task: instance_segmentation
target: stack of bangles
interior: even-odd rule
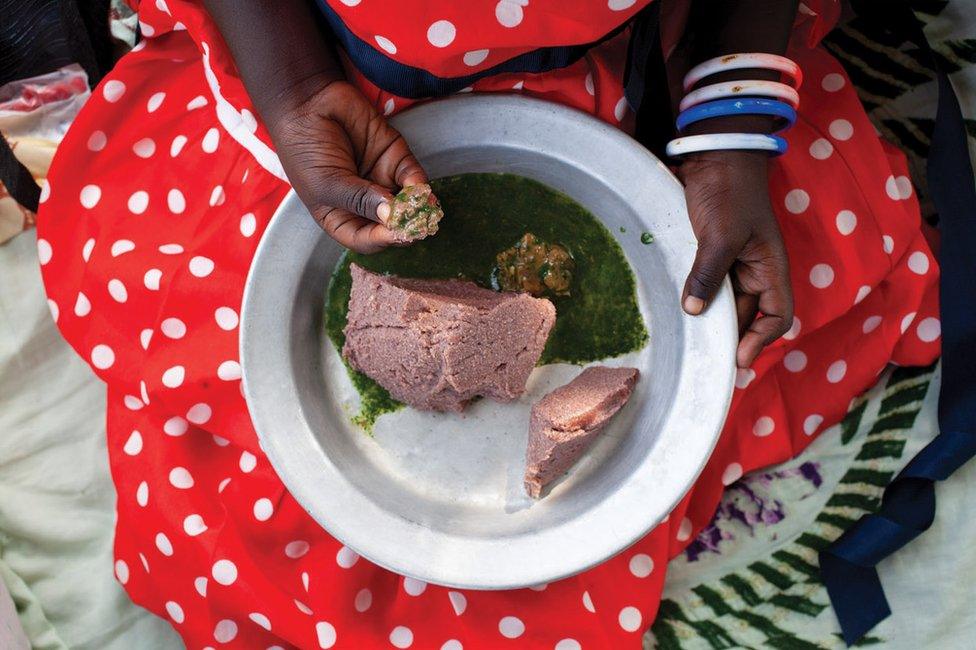
[[[764,115],[778,118],[779,124],[776,133],[781,132],[794,124],[799,100],[798,90],[802,82],[802,71],[796,63],[786,57],[765,53],[741,53],[716,57],[699,64],[690,70],[683,80],[683,87],[686,94],[680,103],[676,126],[679,134],[692,124],[714,118],[745,115]],[[779,135],[755,133],[715,133],[680,137],[668,142],[666,149],[667,156],[678,157],[698,152],[721,150],[744,150],[765,151],[773,155],[782,155],[787,149],[787,141]],[[698,83],[716,74],[738,69],[759,69],[776,70],[793,84],[762,80],[746,80],[716,83],[695,88]]]

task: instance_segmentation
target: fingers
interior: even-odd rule
[[[393,233],[383,225],[366,219],[358,215],[342,209],[327,209],[324,214],[316,219],[325,232],[343,246],[359,253],[368,254],[374,253],[394,243]]]
[[[779,338],[789,330],[793,321],[793,302],[791,288],[787,279],[779,278],[760,294],[758,304],[762,316],[752,321],[740,339],[736,356],[737,367],[748,368],[755,360],[764,347]]]
[[[738,251],[726,238],[703,233],[699,241],[699,246],[694,263],[685,284],[682,301],[682,305],[685,311],[692,315],[700,314],[717,293],[736,258]]]
[[[394,185],[398,187],[428,183],[428,176],[414,156],[404,138],[397,133],[397,137],[382,158],[389,158],[389,162],[381,160],[382,165],[391,167],[390,177]]]
[[[371,221],[385,224],[390,212],[389,204],[393,197],[389,189],[365,179],[346,173],[341,173],[323,179],[322,184],[328,186],[320,196],[321,204],[336,208]]]
[[[746,293],[740,293],[737,291],[735,295],[736,312],[740,339],[757,316],[758,304],[758,296]]]

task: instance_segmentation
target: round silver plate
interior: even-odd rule
[[[729,282],[703,316],[689,317],[679,309],[679,296],[696,250],[681,185],[660,161],[622,132],[576,110],[522,97],[467,95],[420,105],[392,119],[432,178],[467,172],[506,172],[533,178],[570,196],[599,217],[618,240],[637,275],[640,306],[651,335],[644,350],[606,362],[639,367],[642,375],[633,397],[582,461],[539,502],[526,498],[521,485],[529,408],[541,395],[572,378],[580,369],[559,363],[534,370],[525,397],[509,405],[480,400],[461,415],[422,413],[408,408],[379,418],[372,438],[349,422],[359,403],[337,354],[323,330],[323,306],[329,278],[343,250],[319,229],[294,193],[289,194],[276,212],[259,245],[245,289],[240,333],[245,396],[264,451],[290,492],[329,533],[367,559],[395,572],[436,584],[475,589],[506,589],[542,584],[583,571],[622,551],[663,520],[700,473],[717,439],[732,397],[737,332]],[[642,244],[641,233],[653,233],[653,244]]]

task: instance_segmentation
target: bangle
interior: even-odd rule
[[[700,121],[727,116],[752,115],[766,115],[780,118],[782,125],[775,130],[778,132],[790,127],[795,123],[797,115],[795,109],[785,102],[758,98],[748,98],[744,97],[718,100],[696,105],[680,113],[677,118],[676,125],[678,131],[683,131],[690,125]]]
[[[744,69],[768,69],[780,71],[793,79],[795,88],[799,88],[802,83],[802,70],[796,63],[786,57],[767,53],[740,53],[716,57],[705,61],[693,67],[686,75],[683,82],[683,88],[686,93],[699,82],[712,75],[731,70]]]
[[[795,107],[799,104],[799,95],[795,89],[783,83],[759,80],[745,80],[741,81],[718,83],[702,87],[687,94],[681,101],[679,105],[679,110],[684,111],[696,105],[722,98],[737,97],[769,97],[782,100]]]
[[[671,157],[678,157],[689,154],[706,151],[729,150],[747,150],[766,151],[776,155],[781,155],[787,151],[787,142],[781,137],[772,135],[743,133],[722,133],[718,134],[709,134],[680,137],[670,141],[666,147],[666,154]]]

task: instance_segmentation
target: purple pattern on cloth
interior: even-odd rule
[[[752,475],[733,484],[720,504],[712,520],[686,549],[685,554],[689,562],[696,562],[706,552],[720,554],[719,546],[722,541],[735,539],[734,534],[723,525],[729,522],[740,522],[753,534],[759,525],[769,526],[780,522],[787,516],[783,503],[770,495],[770,487],[778,481],[798,478],[812,486],[811,490],[801,495],[798,500],[804,499],[817,491],[823,483],[818,463],[806,462],[794,468]]]

